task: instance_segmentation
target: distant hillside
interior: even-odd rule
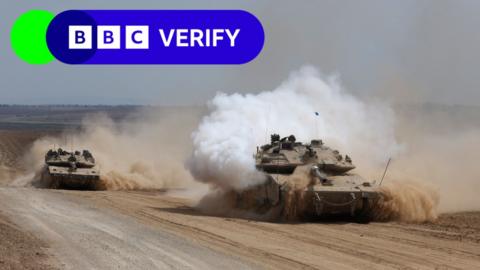
[[[0,129],[54,129],[77,128],[81,125],[82,121],[85,117],[101,113],[106,115],[114,121],[117,122],[124,120],[141,118],[149,112],[162,114],[166,114],[189,111],[201,112],[204,107],[179,107],[145,106],[136,106],[124,105],[114,106],[96,105],[94,106],[80,105],[0,105]]]

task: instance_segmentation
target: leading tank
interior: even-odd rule
[[[263,172],[267,178],[265,182],[237,194],[237,207],[265,213],[273,208],[280,209],[285,217],[292,208],[296,209],[294,215],[303,218],[318,218],[335,215],[351,216],[361,223],[370,221],[372,207],[380,196],[373,185],[358,175],[350,172],[355,168],[349,155],[342,156],[338,151],[328,147],[320,140],[313,140],[309,143],[297,142],[294,135],[283,138],[274,133],[271,137],[271,143],[258,147],[254,156],[257,170]],[[297,204],[292,207],[292,203]]]
[[[100,181],[100,172],[95,162],[93,155],[88,150],[68,152],[60,148],[56,150],[52,149],[47,152],[45,156],[45,165],[42,174],[42,179],[44,183],[51,188],[70,189],[96,189]]]

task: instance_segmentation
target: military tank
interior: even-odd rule
[[[274,208],[287,212],[291,206],[293,193],[297,211],[296,215],[302,218],[315,219],[330,216],[350,216],[363,223],[370,221],[372,208],[380,196],[373,185],[358,175],[350,173],[355,168],[349,155],[342,156],[337,150],[329,148],[320,140],[313,140],[306,144],[297,141],[294,135],[283,138],[274,133],[271,137],[271,143],[258,147],[254,156],[257,170],[263,172],[267,178],[263,184],[255,186],[238,194],[236,199],[237,207],[247,209],[253,209],[257,212],[264,213]]]
[[[60,148],[56,150],[50,149],[45,155],[45,165],[42,174],[42,182],[51,188],[66,189],[84,189],[88,190],[95,189],[99,185],[100,179],[100,172],[95,163],[95,160],[92,154],[88,150],[68,152]]]

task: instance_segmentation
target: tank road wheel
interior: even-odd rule
[[[357,222],[363,224],[367,224],[371,222],[372,220],[371,206],[370,202],[368,198],[363,198],[362,203],[362,208],[355,213],[355,218]]]

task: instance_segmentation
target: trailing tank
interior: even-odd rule
[[[51,188],[66,189],[96,189],[100,181],[100,172],[93,156],[88,150],[68,152],[60,148],[56,150],[50,149],[45,155],[45,165],[42,174],[42,182]]]
[[[294,208],[296,217],[307,218],[320,218],[335,215],[349,216],[353,217],[359,222],[369,222],[371,218],[371,210],[380,196],[373,185],[358,175],[350,172],[355,168],[349,155],[342,156],[338,151],[328,147],[320,140],[313,140],[309,143],[297,142],[294,135],[282,138],[277,134],[272,134],[270,143],[257,148],[257,152],[254,156],[257,169],[265,174],[267,179],[264,183],[250,188],[237,194],[236,204],[240,208],[253,209],[260,213],[264,213],[274,208],[278,209],[288,216],[287,212]]]

